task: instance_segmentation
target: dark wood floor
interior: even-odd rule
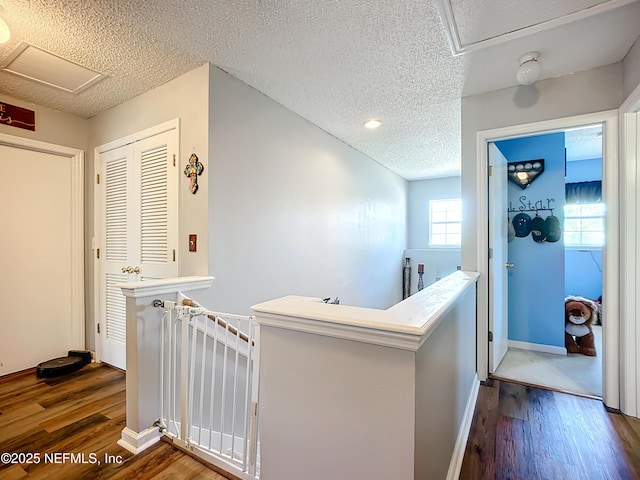
[[[116,444],[125,425],[125,375],[121,372],[101,364],[91,364],[70,375],[53,379],[37,379],[34,370],[0,378],[0,453],[39,454],[39,463],[10,463],[14,460],[28,460],[25,455],[13,457],[8,464],[5,457],[0,458],[0,478],[4,480],[27,479],[65,480],[74,479],[201,479],[222,480],[226,479],[165,442],[160,442],[139,455],[134,456]],[[38,461],[31,457],[32,462]]]
[[[33,371],[0,378],[0,453],[12,452],[18,454],[39,453],[40,463],[0,463],[0,479],[7,480],[24,478],[54,480],[83,479],[189,479],[198,478],[220,480],[226,479],[165,442],[160,442],[140,455],[134,456],[116,444],[125,425],[125,382],[123,373],[103,365],[92,364],[71,375],[54,379],[38,379]],[[490,380],[481,386],[460,477],[464,480],[489,480],[640,479],[640,420],[607,412],[600,401],[496,380]],[[78,454],[84,454],[85,463],[76,463],[83,458]]]
[[[585,480],[598,479],[638,479],[640,470],[640,420],[607,411],[601,401],[490,379],[481,386],[461,472],[460,479],[562,480],[567,479]]]

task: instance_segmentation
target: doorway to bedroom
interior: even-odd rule
[[[510,179],[507,189],[507,218],[508,349],[492,376],[582,395],[602,397],[603,362],[602,329],[603,249],[605,240],[604,227],[605,206],[602,200],[602,124],[567,129],[556,132],[502,140],[494,143],[506,160]],[[589,319],[575,331],[567,328],[577,335],[566,336],[565,305],[568,301],[578,302]],[[518,181],[518,172],[524,179],[524,174],[534,170],[533,165],[537,165],[537,173],[530,175],[524,184]],[[573,348],[567,337],[583,343],[583,348]],[[593,350],[587,346],[592,338]]]

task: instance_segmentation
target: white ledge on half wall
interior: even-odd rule
[[[457,271],[386,310],[340,305],[326,304],[320,298],[297,296],[289,296],[255,305],[251,308],[255,313],[257,322],[261,325],[288,329],[292,330],[408,350],[416,351],[429,336],[461,294],[476,283],[479,274],[474,272]]]
[[[206,276],[186,276],[182,277],[169,278],[122,283],[117,285],[122,291],[125,297],[136,298],[190,291],[211,288],[215,277]]]

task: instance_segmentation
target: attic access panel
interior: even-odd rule
[[[107,76],[58,56],[26,42],[21,42],[12,53],[2,64],[2,70],[73,94],[80,93]]]
[[[472,44],[513,32],[576,14],[582,11],[586,12],[593,7],[611,2],[607,0],[565,0],[561,2],[554,0],[538,0],[538,2],[506,0],[449,0],[452,8],[462,44]]]

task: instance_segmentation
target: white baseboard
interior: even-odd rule
[[[567,356],[567,351],[565,347],[561,347],[525,342],[510,340],[508,340],[508,347],[517,349],[534,351],[553,354]]]
[[[458,480],[462,465],[475,409],[480,383],[477,374],[474,376],[472,388],[467,402],[458,434],[447,475],[446,480]]]
[[[159,441],[162,435],[160,432],[158,427],[151,427],[139,433],[132,430],[126,427],[122,430],[121,439],[117,441],[118,445],[119,445],[135,455],[148,448]]]

